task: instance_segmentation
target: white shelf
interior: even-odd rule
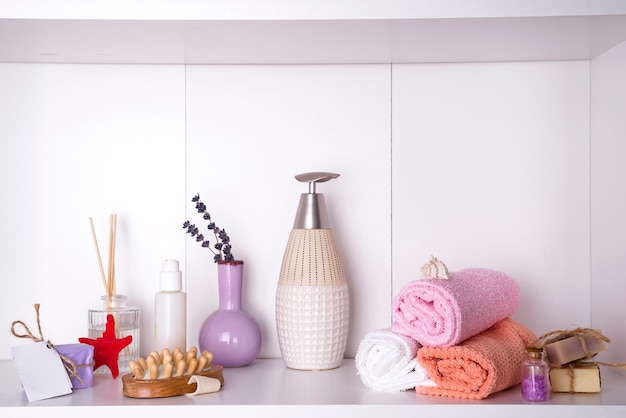
[[[583,2],[527,2],[516,0],[497,2],[485,0],[474,2],[472,8],[461,1],[392,1],[388,7],[384,1],[357,2],[342,0],[333,5],[328,2],[266,0],[261,2],[186,2],[160,1],[148,9],[138,0],[127,3],[89,2],[88,6],[68,0],[52,1],[46,8],[41,2],[0,0],[0,62],[39,63],[225,64],[384,63],[469,62],[505,61],[588,60],[626,40],[626,3],[617,1],[599,1],[590,7]]]
[[[256,415],[270,413],[274,416],[317,416],[322,413],[348,412],[356,416],[373,416],[378,413],[390,415],[404,413],[433,417],[449,417],[462,412],[464,417],[495,416],[522,417],[531,412],[527,407],[533,407],[532,416],[552,416],[585,417],[594,412],[597,405],[603,405],[602,417],[623,416],[626,412],[626,378],[611,370],[602,369],[603,387],[600,394],[553,394],[550,401],[540,404],[525,403],[521,400],[519,385],[479,401],[472,401],[436,396],[418,395],[413,391],[397,393],[377,393],[365,388],[356,374],[353,360],[346,359],[339,369],[317,372],[298,371],[287,369],[281,359],[258,360],[248,367],[224,370],[225,385],[218,393],[191,397],[185,396],[156,399],[132,399],[122,395],[120,378],[113,380],[110,375],[96,374],[93,388],[76,390],[70,395],[29,403],[20,386],[20,382],[11,361],[0,361],[0,405],[3,416],[20,417],[39,416],[54,412],[61,413],[65,416],[110,416],[117,407],[132,407],[134,415],[166,416],[180,412],[180,407],[185,406],[184,414],[188,416],[201,410],[204,415],[227,411],[230,416]]]
[[[626,40],[626,1],[620,0],[445,0],[47,0],[0,0],[0,63],[213,64],[307,64],[464,62],[590,60]],[[474,417],[495,416],[555,416],[580,417],[599,412],[602,417],[626,417],[626,387],[623,374],[603,368],[603,388],[601,394],[557,394],[545,405],[522,404],[516,387],[478,402],[416,395],[412,392],[383,394],[366,390],[357,377],[352,360],[346,360],[340,369],[323,372],[300,372],[286,369],[281,360],[258,360],[251,367],[225,370],[226,384],[221,392],[207,396],[141,400],[121,396],[121,381],[99,376],[93,389],[77,391],[72,395],[28,404],[11,361],[0,361],[0,406],[3,416],[26,417],[62,412],[63,416],[110,416],[116,413],[127,414],[130,406],[135,413],[162,416],[184,413],[236,415],[313,416],[416,414]]]

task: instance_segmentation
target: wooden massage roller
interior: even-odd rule
[[[212,364],[213,354],[205,349],[199,356],[197,347],[191,347],[186,353],[177,348],[170,352],[167,348],[160,353],[153,351],[145,359],[141,357],[129,362],[129,367],[132,373],[128,373],[122,377],[123,385],[122,391],[125,396],[136,398],[154,398],[174,396],[193,393],[198,389],[198,381],[191,378],[207,377],[219,380],[214,390],[219,390],[219,386],[224,383],[223,374],[223,366]]]
[[[191,347],[185,354],[179,348],[175,348],[171,353],[166,347],[160,354],[156,351],[151,352],[146,359],[140,357],[136,360],[130,360],[129,366],[135,378],[139,380],[148,379],[152,380],[159,379],[164,379],[196,374],[210,368],[213,358],[213,354],[205,349],[198,359],[197,355],[198,351],[196,347]]]

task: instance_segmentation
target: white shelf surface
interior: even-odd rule
[[[471,7],[460,1],[392,1],[390,6],[380,1],[358,2],[342,0],[332,5],[327,2],[266,0],[259,3],[238,1],[177,2],[160,1],[148,8],[139,0],[127,3],[75,2],[69,0],[46,2],[0,0],[0,62],[39,63],[246,64],[302,64],[472,62],[570,60],[588,60],[626,40],[626,2],[603,0],[590,5],[579,1],[524,2],[517,0],[497,2],[485,0],[473,2]]]
[[[94,374],[94,388],[76,390],[70,395],[29,403],[21,387],[19,378],[11,361],[0,361],[0,412],[4,416],[18,417],[39,416],[58,411],[65,416],[111,416],[119,407],[132,407],[133,414],[150,414],[154,416],[169,416],[174,413],[187,415],[200,409],[204,413],[227,412],[232,416],[244,416],[248,414],[271,413],[278,416],[317,416],[321,413],[339,414],[343,411],[360,417],[363,412],[372,417],[376,413],[393,414],[397,413],[426,414],[433,417],[461,413],[466,417],[502,416],[506,413],[510,417],[532,415],[583,417],[593,413],[598,405],[603,405],[602,417],[623,417],[626,412],[626,377],[610,369],[602,368],[602,392],[595,394],[552,394],[551,400],[545,403],[533,404],[522,401],[519,386],[494,394],[483,400],[473,401],[444,397],[418,395],[413,391],[394,393],[381,393],[368,390],[361,382],[352,359],[345,359],[342,367],[333,370],[313,372],[292,370],[285,367],[282,359],[260,359],[247,367],[224,370],[225,384],[219,392],[200,396],[183,396],[155,399],[136,399],[123,396],[121,376],[114,380],[107,374]]]

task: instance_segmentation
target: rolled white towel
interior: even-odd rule
[[[364,385],[369,389],[381,392],[397,392],[412,389],[429,378],[426,372],[416,359],[419,343],[409,337],[397,334],[387,328],[368,333],[359,344],[355,358],[357,373]]]

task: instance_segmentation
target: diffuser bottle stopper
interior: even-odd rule
[[[316,190],[317,183],[321,183],[337,178],[339,174],[323,172],[312,172],[297,175],[296,179],[309,185],[308,193],[301,194],[295,219],[284,254],[276,295],[276,315],[278,339],[283,359],[288,368],[304,370],[322,370],[335,368],[341,365],[346,347],[349,321],[349,296],[347,283],[338,247],[329,222],[324,196]]]

